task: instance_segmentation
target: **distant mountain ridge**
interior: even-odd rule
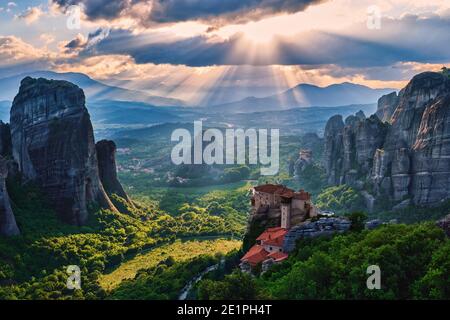
[[[323,107],[327,107],[358,104],[366,104],[375,103],[381,96],[395,91],[395,89],[386,88],[384,89],[373,89],[362,85],[345,82],[343,83],[330,85],[325,87],[321,87],[310,84],[300,84],[279,94],[261,98],[251,97],[238,101],[214,106],[210,108],[216,111],[221,110],[225,112],[243,112],[270,111],[300,107],[313,107],[318,106]]]
[[[95,80],[84,74],[80,73],[60,73],[49,71],[37,71],[29,73],[25,73],[5,78],[0,79],[0,88],[3,88],[0,92],[0,100],[7,100],[12,101],[17,92],[19,86],[22,79],[28,76],[35,78],[43,78],[57,80],[63,80],[71,82],[84,89],[88,102],[103,100],[113,100],[139,102],[143,102],[157,106],[183,106],[186,104],[182,100],[154,96],[141,91],[131,90],[115,86],[107,85],[99,81]]]

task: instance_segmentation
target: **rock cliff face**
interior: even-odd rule
[[[399,97],[398,97],[396,92],[392,92],[392,93],[382,96],[378,101],[378,105],[377,109],[376,114],[379,119],[384,122],[389,122],[393,114],[398,103]]]
[[[107,140],[102,140],[96,143],[96,148],[98,161],[99,173],[100,179],[105,190],[109,194],[115,194],[123,198],[131,203],[131,202],[119,181],[117,177],[117,171],[115,155],[116,153],[116,145],[113,141]]]
[[[338,184],[342,183],[343,158],[344,156],[344,146],[343,142],[344,128],[345,126],[341,115],[335,115],[329,119],[326,125],[324,135],[324,139],[325,143],[323,157],[329,184]]]
[[[12,150],[11,139],[11,133],[9,124],[6,124],[1,121],[0,122],[0,155],[3,156],[11,155]]]
[[[12,210],[9,197],[8,192],[6,188],[6,179],[8,175],[8,168],[7,161],[0,156],[0,235],[5,236],[10,236],[17,235],[20,233]]]
[[[333,185],[342,183],[353,184],[358,177],[364,172],[368,172],[372,165],[373,155],[377,149],[381,146],[385,135],[385,125],[375,116],[366,119],[360,112],[359,116],[350,116],[345,119],[345,124],[340,115],[335,116],[329,119],[325,129],[325,140],[324,163],[328,177],[328,182]]]
[[[381,98],[379,102],[379,108],[376,114],[367,119],[347,118],[345,125],[339,115],[329,119],[325,131],[325,154],[324,161],[330,184],[345,183],[361,187],[365,182],[371,186],[370,190],[377,199],[388,199],[393,203],[405,205],[412,203],[418,205],[432,205],[450,197],[450,126],[450,79],[440,73],[426,72],[414,77],[398,96],[393,93]]]
[[[12,153],[24,180],[34,180],[47,195],[61,219],[69,223],[79,225],[85,223],[88,215],[87,206],[92,202],[96,202],[105,208],[115,209],[105,192],[100,180],[92,126],[88,112],[85,106],[85,97],[83,91],[78,87],[68,82],[42,79],[33,79],[29,77],[22,80],[19,91],[13,102],[11,113],[11,123]]]

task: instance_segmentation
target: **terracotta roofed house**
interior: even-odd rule
[[[258,245],[254,245],[254,246],[250,248],[248,252],[241,258],[241,262],[247,262],[251,265],[250,266],[254,267],[265,260],[266,260],[269,253],[265,250],[263,246]]]
[[[289,256],[283,252],[283,246],[284,238],[288,230],[280,227],[275,228],[270,228],[264,231],[256,240],[257,244],[256,244],[241,258],[241,262],[247,262],[253,267],[262,262],[268,259],[272,258],[276,262],[282,261]]]

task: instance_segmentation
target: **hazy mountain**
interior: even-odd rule
[[[42,77],[43,78],[58,80],[65,80],[74,83],[84,90],[88,101],[89,102],[101,100],[110,100],[133,101],[143,102],[159,106],[180,106],[184,105],[184,102],[180,100],[154,96],[141,91],[131,90],[115,86],[111,86],[95,80],[84,74],[80,73],[59,73],[48,71],[37,71],[35,72],[25,73],[1,79],[0,80],[0,88],[3,88],[0,92],[0,100],[13,100],[14,96],[17,94],[20,82],[24,77],[29,76],[36,78]]]
[[[179,121],[180,117],[184,113],[177,108],[173,108],[171,107],[163,108],[140,102],[119,101],[104,100],[100,101],[96,101],[89,104],[88,108],[94,124],[147,124],[171,122]]]
[[[226,112],[251,112],[287,109],[298,107],[311,107],[315,106],[328,107],[357,104],[368,104],[377,102],[378,98],[385,94],[392,92],[395,89],[373,89],[366,86],[346,82],[339,84],[335,84],[325,87],[320,87],[309,84],[300,84],[288,90],[278,94],[262,98],[250,97],[239,101],[213,106],[211,109],[215,111]]]

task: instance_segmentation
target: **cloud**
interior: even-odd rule
[[[0,63],[4,65],[12,63],[19,61],[29,61],[39,59],[45,55],[43,51],[34,47],[17,37],[13,36],[0,36]]]
[[[83,50],[87,50],[94,46],[106,38],[109,34],[109,29],[100,28],[95,31],[89,34],[86,39],[80,32],[75,38],[64,45],[65,51],[69,53],[79,52]]]
[[[35,48],[35,47],[14,36],[0,36],[0,75],[3,77],[13,74],[22,73],[25,71],[48,69],[52,68],[54,59],[57,57],[53,54],[44,49]]]
[[[30,7],[23,13],[17,16],[18,19],[21,19],[25,20],[26,24],[31,24],[38,20],[44,13],[40,7]]]
[[[55,41],[55,37],[52,34],[48,33],[44,33],[40,35],[40,39],[44,44],[46,46],[54,42]]]
[[[275,37],[268,47],[260,46],[246,39],[244,34],[238,34],[226,39],[217,36],[201,35],[188,38],[169,38],[161,40],[161,35],[156,32],[135,34],[128,30],[114,29],[107,33],[96,31],[104,35],[99,38],[92,36],[96,41],[80,52],[80,56],[91,56],[96,54],[109,55],[128,55],[134,58],[137,63],[178,64],[190,66],[236,65],[316,65],[333,64],[348,67],[364,67],[387,66],[400,62],[424,62],[437,63],[450,60],[448,45],[450,41],[450,17],[433,16],[428,18],[420,18],[416,16],[406,16],[400,19],[383,19],[381,33],[360,26],[360,32],[335,33],[319,31],[304,32],[292,37],[280,36]]]
[[[79,33],[74,39],[65,44],[65,49],[66,47],[67,51],[75,51],[80,50],[85,48],[88,42],[88,41],[83,35]]]
[[[188,21],[190,20],[219,21],[238,23],[242,23],[250,21],[256,21],[269,16],[282,13],[295,13],[304,10],[309,4],[318,3],[321,1],[301,0],[250,0],[246,1],[238,0],[231,0],[227,1],[219,0],[159,0],[153,2],[153,7],[150,13],[150,20],[161,23],[170,22]]]
[[[257,21],[270,16],[287,13],[295,13],[306,9],[310,5],[324,2],[324,0],[211,0],[136,0],[132,1],[126,0],[119,0],[115,1],[105,0],[51,0],[64,10],[73,5],[79,5],[83,7],[84,12],[88,19],[93,20],[103,19],[105,20],[125,18],[130,18],[145,26],[150,26],[156,24],[163,24],[190,21],[202,21],[216,26],[231,23],[245,23],[251,21]]]
[[[6,12],[8,12],[8,13],[12,11],[13,8],[17,7],[17,4],[14,2],[8,2],[6,6]]]

